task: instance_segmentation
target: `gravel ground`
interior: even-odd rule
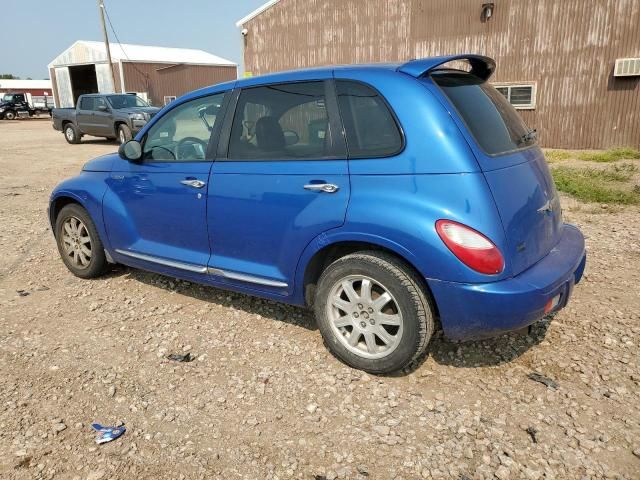
[[[576,288],[570,305],[550,321],[538,324],[530,331],[481,342],[458,344],[435,337],[427,360],[411,374],[375,378],[344,366],[325,350],[311,314],[304,310],[121,267],[103,279],[85,282],[72,276],[60,262],[45,214],[48,196],[57,181],[76,174],[86,159],[115,150],[115,144],[91,139],[80,145],[68,145],[46,120],[0,122],[0,366],[0,478],[124,479],[195,478],[305,479],[526,478],[640,478],[640,375],[638,349],[640,338],[640,212],[636,207],[612,211],[565,200],[565,217],[584,229],[590,255],[584,281]],[[125,424],[128,432],[115,442],[96,446],[90,424],[95,421],[109,425]],[[167,361],[166,354],[187,352],[197,358],[190,364]],[[527,378],[535,371],[557,382],[557,389]]]

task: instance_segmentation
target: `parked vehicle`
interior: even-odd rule
[[[54,129],[62,131],[67,142],[71,144],[79,144],[84,135],[117,139],[122,143],[131,140],[133,136],[143,128],[147,123],[160,109],[156,107],[151,107],[143,100],[135,95],[127,94],[88,94],[79,96],[76,108],[55,108],[52,113]]]
[[[495,69],[494,60],[474,54],[414,60],[400,65],[334,67],[254,77],[199,90],[174,101],[116,154],[99,157],[85,165],[81,174],[58,185],[52,193],[49,214],[62,259],[72,273],[85,279],[100,276],[115,262],[226,289],[313,308],[326,345],[337,357],[352,366],[378,374],[411,366],[423,356],[438,318],[446,336],[453,339],[482,338],[522,328],[565,306],[584,269],[586,260],[584,237],[576,227],[563,223],[558,195],[537,139],[502,95],[486,81]],[[471,72],[446,68],[453,61],[469,61]]]
[[[50,114],[53,107],[53,98],[49,96],[33,96],[29,93],[5,93],[0,104],[0,119],[13,120],[21,116],[26,117],[30,117],[39,114],[45,113]]]

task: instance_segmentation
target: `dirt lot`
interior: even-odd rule
[[[120,267],[104,279],[86,282],[73,277],[60,262],[45,214],[49,193],[57,182],[76,173],[88,158],[115,150],[115,144],[91,139],[80,145],[68,145],[46,120],[0,122],[0,440],[0,477],[22,479],[45,478],[77,479],[244,478],[364,479],[465,478],[640,478],[640,292],[640,212],[636,206],[612,210],[565,201],[565,219],[578,224],[587,236],[589,259],[585,279],[576,289],[571,304],[551,321],[536,325],[530,333],[508,335],[491,341],[458,344],[435,338],[426,361],[412,374],[376,378],[346,367],[326,352],[312,316],[307,311]],[[95,421],[110,425],[125,422],[127,434],[112,443],[96,446],[90,424]],[[183,365],[164,358],[169,353],[190,351],[198,359]],[[527,378],[534,370],[558,382],[557,390]]]

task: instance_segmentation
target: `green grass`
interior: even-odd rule
[[[567,150],[549,150],[545,152],[545,157],[547,161],[551,162],[556,161],[567,160],[572,158],[576,155]]]
[[[624,164],[605,169],[556,167],[551,170],[558,190],[567,193],[584,202],[605,204],[628,205],[640,204],[640,187],[628,184],[633,175],[637,171],[637,167],[631,164]]]
[[[640,159],[640,151],[630,147],[621,147],[599,152],[585,151],[551,150],[547,151],[545,153],[546,159],[551,162],[573,159],[588,161],[608,163],[620,160]]]
[[[599,162],[611,162],[619,160],[632,159],[640,159],[640,151],[634,149],[629,147],[624,147],[620,148],[617,148],[601,152],[581,152],[577,158],[581,160]]]

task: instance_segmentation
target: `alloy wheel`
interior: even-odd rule
[[[363,275],[350,275],[337,282],[332,289],[327,304],[327,314],[332,328],[345,348],[359,356],[370,359],[382,358],[392,353],[400,343],[403,331],[403,318],[396,299],[386,287],[374,279]]]
[[[69,127],[65,130],[65,134],[68,141],[73,141],[74,139],[74,132],[72,128],[70,127]]]
[[[64,252],[69,258],[75,267],[83,269],[89,266],[92,256],[92,249],[91,238],[88,230],[84,223],[76,217],[73,216],[66,219],[63,224],[62,233],[62,239]]]

